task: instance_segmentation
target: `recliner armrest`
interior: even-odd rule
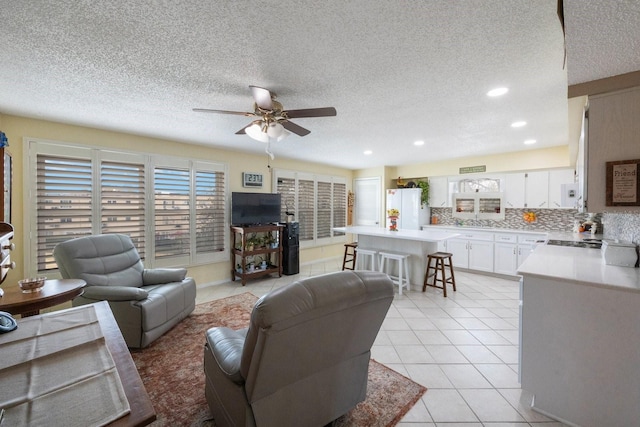
[[[142,277],[144,286],[170,283],[175,282],[180,282],[185,279],[187,271],[186,268],[156,268],[152,269],[144,269]]]
[[[246,329],[236,331],[226,327],[216,327],[208,330],[206,334],[206,339],[209,349],[212,353],[221,371],[232,381],[239,384],[243,383],[244,379],[240,372],[240,366],[246,333]]]
[[[89,299],[113,301],[145,300],[148,296],[148,292],[143,289],[135,287],[119,286],[89,286],[84,288],[82,296]]]

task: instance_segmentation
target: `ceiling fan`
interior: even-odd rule
[[[291,119],[317,117],[336,116],[336,109],[332,107],[290,110],[285,110],[280,102],[276,101],[276,94],[267,89],[256,86],[250,85],[251,92],[254,99],[253,112],[243,112],[198,108],[194,108],[193,111],[198,112],[239,115],[259,118],[236,132],[237,135],[246,134],[252,138],[264,142],[269,142],[270,138],[279,141],[285,137],[291,132],[301,136],[309,135],[310,131],[290,121]]]

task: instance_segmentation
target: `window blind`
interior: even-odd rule
[[[190,221],[190,175],[188,169],[154,168],[154,196],[155,216],[154,220],[155,236],[155,258],[159,259],[164,258],[190,254],[190,235],[189,231]]]
[[[198,170],[196,173],[196,248],[198,254],[225,251],[225,186],[224,173],[219,171],[213,172]]]
[[[101,233],[119,233],[129,235],[143,260],[146,254],[145,235],[145,168],[143,164],[130,164],[118,162],[102,161],[100,175],[101,189]]]
[[[53,249],[59,243],[73,238],[92,234],[92,164],[90,159],[79,159],[40,154],[37,157],[36,221],[37,225],[37,270],[41,272],[57,269],[57,265],[53,257]]]

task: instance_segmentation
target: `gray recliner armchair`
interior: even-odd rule
[[[103,300],[108,302],[128,347],[139,348],[147,346],[191,313],[195,307],[196,288],[194,280],[186,275],[186,268],[162,269],[145,269],[138,253],[129,236],[118,234],[105,234],[77,238],[58,244],[54,249],[53,253],[63,278],[83,279],[87,284],[82,295],[72,301],[73,306],[88,304]]]
[[[341,416],[365,399],[371,348],[393,299],[393,284],[386,274],[367,271],[342,271],[301,280],[275,290],[261,298],[253,309],[249,328],[237,331],[223,327],[212,328],[207,331],[204,353],[205,395],[217,426],[278,426],[323,426]]]

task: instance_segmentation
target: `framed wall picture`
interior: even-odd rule
[[[250,172],[243,172],[243,187],[258,188],[263,188],[263,174]]]
[[[633,160],[606,162],[606,206],[640,206],[640,175],[639,171],[640,159]]]

